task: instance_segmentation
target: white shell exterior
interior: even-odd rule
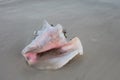
[[[66,64],[77,55],[83,55],[83,49],[80,39],[76,37],[71,40],[72,41],[67,42],[67,41],[62,31],[63,31],[62,26],[59,24],[54,27],[50,26],[46,20],[43,25],[43,28],[36,33],[37,35],[37,37],[27,46],[23,49],[22,54],[25,58],[29,64],[39,69],[58,69],[62,67]],[[44,55],[37,60],[37,63],[32,63],[27,59],[25,55],[27,54],[27,52],[41,53],[55,48],[57,48],[60,53],[61,51],[61,54],[58,54],[54,51],[49,53],[48,51],[48,54]],[[56,44],[57,42],[57,46]]]

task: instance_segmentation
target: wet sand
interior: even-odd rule
[[[120,1],[118,0],[0,0],[0,80],[119,80],[120,78],[120,23]],[[67,30],[67,34],[69,39],[74,37],[77,36],[81,39],[83,45],[84,51],[84,56],[78,57],[72,60],[72,61],[62,68],[58,70],[47,70],[43,71],[32,68],[26,65],[25,61],[22,55],[21,56],[21,51],[33,38],[32,34],[34,30],[40,29],[43,19],[47,19],[49,23],[51,23],[55,25],[59,23],[64,26]]]

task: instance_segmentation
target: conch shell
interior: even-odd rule
[[[77,37],[73,38],[71,41],[67,41],[67,40],[64,35],[62,26],[59,24],[58,24],[55,26],[54,27],[47,23],[49,22],[45,21],[44,22],[42,29],[36,32],[36,38],[27,46],[22,50],[22,54],[25,58],[29,65],[33,66],[39,69],[58,69],[62,67],[66,64],[77,55],[80,54],[78,55],[83,55],[83,49],[80,39]]]

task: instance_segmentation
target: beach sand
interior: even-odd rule
[[[120,26],[120,1],[118,0],[0,0],[0,80],[120,80]],[[21,54],[22,49],[29,43],[32,41],[33,37],[33,31],[36,30],[40,29],[42,25],[42,21],[45,19],[51,24],[57,25],[55,24],[61,24],[67,31],[68,40],[76,36],[80,38],[83,45],[84,51],[84,55],[82,56],[78,56],[75,58],[62,68],[58,70],[38,70],[33,68],[26,65],[24,57]]]

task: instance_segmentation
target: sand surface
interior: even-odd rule
[[[0,0],[0,80],[120,80],[120,0]],[[34,69],[26,65],[25,61],[22,55],[21,56],[21,51],[33,38],[32,33],[33,35],[33,31],[39,29],[41,26],[41,24],[44,19],[46,19],[51,23],[55,25],[58,23],[62,24],[67,30],[67,32],[68,38],[72,38],[76,36],[77,36],[81,39],[84,49],[84,56],[80,57],[77,57],[74,59],[68,64],[62,68],[58,70],[50,71],[52,70],[46,71],[42,71]]]

